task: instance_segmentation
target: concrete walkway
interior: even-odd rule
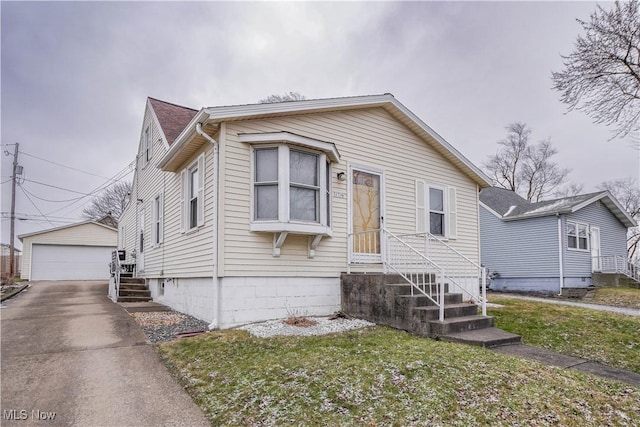
[[[508,293],[496,293],[492,292],[487,295],[490,301],[492,296],[517,299],[539,302],[560,305],[565,305],[601,311],[605,311],[614,313],[640,317],[640,309],[629,308],[595,304],[570,301],[563,299],[558,299],[539,297],[534,297]]]
[[[521,344],[517,345],[497,347],[491,349],[498,352],[530,359],[552,366],[575,370],[627,383],[640,387],[640,374],[604,365],[579,358],[560,354],[541,348]],[[525,300],[552,304],[572,306],[633,316],[640,316],[640,310],[635,309],[569,301],[561,299],[555,299],[539,297],[534,297],[508,293],[491,293],[488,297],[490,301],[492,296]]]
[[[204,426],[209,425],[204,415],[182,388],[170,375],[134,320],[124,309],[107,298],[107,284],[103,282],[37,282],[17,296],[4,302],[0,311],[2,339],[1,375],[2,409],[0,425],[43,425],[42,417],[48,417],[47,425],[156,426],[166,425]]]

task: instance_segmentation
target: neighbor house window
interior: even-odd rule
[[[152,219],[153,221],[153,239],[154,247],[162,243],[163,235],[163,200],[162,195],[158,195],[154,198],[153,205]]]
[[[201,154],[196,161],[182,171],[181,175],[182,187],[182,195],[181,204],[182,216],[181,227],[183,232],[191,230],[204,225],[204,154]]]
[[[567,223],[568,249],[585,250],[586,252],[589,248],[588,237],[588,225],[586,224],[579,223],[567,221]]]

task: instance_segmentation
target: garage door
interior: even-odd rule
[[[109,270],[108,266],[111,260],[111,252],[116,248],[109,247],[54,245],[33,244],[31,258],[31,280],[97,280],[109,278]]]

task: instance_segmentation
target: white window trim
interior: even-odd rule
[[[422,180],[415,180],[415,201],[416,223],[416,233],[427,233],[431,234],[430,219],[430,188],[441,190],[443,195],[444,221],[444,226],[443,235],[433,235],[444,240],[453,240],[458,237],[457,204],[457,192],[456,187],[439,184],[428,183]],[[422,194],[422,204],[419,195]],[[422,215],[423,220],[420,219]]]
[[[571,220],[567,220],[565,226],[566,234],[567,250],[570,251],[582,252],[583,253],[591,251],[590,227],[588,223],[577,221]],[[579,249],[579,233],[578,226],[584,226],[586,229],[586,237],[587,245],[586,249]],[[576,247],[574,248],[569,246],[569,237],[568,228],[571,224],[575,227],[576,237]]]
[[[181,233],[187,234],[199,229],[205,225],[204,210],[205,167],[205,156],[203,152],[198,158],[182,170],[180,174],[181,188],[181,198],[180,202],[181,212]],[[197,208],[197,223],[195,227],[190,227],[190,205],[189,194],[190,187],[189,172],[197,167],[198,181],[197,197],[198,201]]]
[[[164,226],[164,199],[162,193],[158,193],[153,199],[152,216],[152,246],[156,247],[160,246],[163,242]]]
[[[327,218],[327,203],[331,204],[331,189],[326,187],[326,179],[327,167],[331,168],[327,154],[323,152],[296,145],[284,143],[277,143],[265,144],[261,143],[257,146],[251,145],[250,216],[250,232],[268,232],[281,233],[285,232],[295,234],[320,235],[332,236],[331,223],[331,218]],[[298,151],[318,155],[319,204],[318,208],[319,222],[296,220],[290,218],[290,197],[289,161],[291,148]],[[262,220],[254,218],[256,206],[255,197],[256,149],[278,148],[278,220]]]

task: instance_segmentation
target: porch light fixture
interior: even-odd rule
[[[340,181],[344,181],[346,180],[346,176],[344,172],[339,172],[337,175],[337,179]]]

